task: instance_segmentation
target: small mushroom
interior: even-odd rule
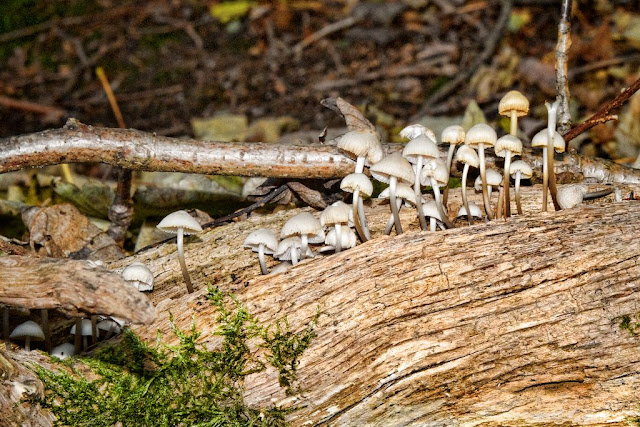
[[[265,259],[265,254],[272,254],[277,250],[278,244],[278,240],[275,234],[270,229],[258,229],[249,234],[243,243],[243,247],[250,249],[254,252],[257,252],[261,269],[261,273],[264,275],[268,274]]]
[[[396,189],[396,200],[398,212],[399,212],[402,206],[403,201],[409,205],[416,206],[417,202],[416,196],[413,189],[407,184],[403,183],[398,183]],[[392,213],[389,218],[388,222],[384,230],[384,235],[389,235],[395,223],[395,220]],[[383,199],[390,199],[390,188],[388,187],[378,195],[378,198]],[[420,204],[424,203],[421,198]]]
[[[300,260],[304,260],[309,249],[308,245],[312,239],[311,243],[323,243],[325,236],[320,221],[309,212],[302,212],[287,220],[283,226],[280,234],[282,239],[297,236],[299,236],[301,240]]]
[[[342,249],[349,249],[355,247],[357,242],[357,238],[355,234],[352,229],[348,228],[343,231],[340,235],[340,241],[338,241],[338,235],[335,228],[330,230],[327,234],[324,242],[326,246],[325,246],[319,251],[322,252],[334,250],[337,254],[338,253],[337,249],[339,245]]]
[[[290,261],[293,266],[297,264],[300,258],[302,244],[299,236],[296,236],[283,239],[279,242],[278,247],[275,253],[274,252],[274,257],[282,261]],[[304,255],[312,256],[312,254],[308,252],[308,253]]]
[[[430,129],[420,124],[414,124],[405,127],[400,131],[399,135],[404,138],[412,140],[419,136],[424,135],[430,139],[436,142],[436,136],[434,132]]]
[[[74,345],[70,343],[63,343],[53,348],[50,353],[51,357],[56,357],[61,360],[63,360],[71,356],[75,355]]]
[[[92,337],[92,324],[90,319],[81,319],[80,325],[80,331],[78,336],[77,329],[77,323],[73,325],[69,333],[76,336],[76,337],[81,336],[82,338],[82,348],[85,349],[88,347],[88,337]]]
[[[511,155],[522,155],[522,142],[515,135],[505,135],[497,139],[494,149],[496,156],[505,158],[504,165],[504,206],[505,208],[504,217],[507,218],[511,216],[510,201],[510,181],[509,177],[510,175]],[[502,212],[498,212],[498,214],[502,214]]]
[[[559,188],[557,196],[558,198],[558,203],[562,209],[570,209],[580,204],[585,200],[603,197],[615,191],[613,188],[587,193],[588,189],[586,185],[578,184],[571,184],[569,185],[565,185]]]
[[[365,163],[372,164],[380,160],[383,156],[382,146],[379,137],[377,133],[366,130],[361,131],[357,130],[344,133],[337,143],[337,147],[345,152],[351,157],[355,157],[356,160],[355,173],[362,173],[364,169]]]
[[[140,262],[134,262],[125,268],[122,272],[122,276],[125,281],[135,287],[139,291],[152,291],[154,284],[154,276],[150,269]]]
[[[402,228],[399,217],[396,202],[396,186],[398,182],[412,183],[414,179],[414,172],[409,162],[403,158],[401,153],[397,152],[384,158],[370,167],[370,172],[376,180],[389,184],[390,190],[390,204],[392,212],[394,216],[395,225],[397,234],[402,234]]]
[[[443,225],[441,214],[440,216],[440,211],[437,206],[437,202],[434,200],[430,200],[423,204],[423,210],[427,218],[429,218],[429,229],[432,233],[436,231],[436,226],[439,225],[442,230],[445,230],[444,223]]]
[[[423,185],[431,185],[436,204],[440,212],[441,220],[448,228],[453,228],[454,226],[449,219],[443,207],[439,189],[439,185],[445,185],[448,181],[448,175],[445,163],[438,159],[431,159],[423,168],[420,179]]]
[[[344,177],[340,185],[341,190],[348,192],[353,193],[352,208],[354,225],[359,236],[363,243],[370,239],[370,234],[366,224],[366,219],[362,200],[363,196],[368,197],[373,193],[373,185],[367,176],[361,173],[353,173]]]
[[[338,201],[324,209],[320,216],[320,222],[323,227],[333,227],[335,236],[334,238],[336,242],[335,247],[335,252],[338,253],[342,250],[341,241],[342,243],[342,235],[343,227],[348,227],[350,220],[353,221],[352,211],[347,204],[341,201]],[[325,237],[325,244],[327,239]]]
[[[121,321],[119,322],[113,318],[107,318],[97,323],[97,329],[100,331],[104,331],[105,335],[104,340],[109,339],[112,335],[121,333],[122,327],[124,323]]]
[[[183,277],[185,281],[188,293],[193,293],[194,289],[189,276],[184,256],[183,243],[183,236],[196,233],[201,232],[202,228],[196,220],[184,210],[180,210],[167,215],[157,226],[157,228],[166,232],[169,233],[177,234],[177,246],[178,258],[181,266]]]
[[[517,137],[517,121],[519,117],[522,117],[527,115],[529,111],[529,101],[520,91],[513,90],[506,93],[500,101],[498,106],[499,114],[510,118],[510,134]]]
[[[542,148],[543,179],[542,206],[542,211],[547,212],[547,206],[550,168],[548,152],[549,136],[548,129],[543,129],[532,137],[531,144],[532,148]],[[563,137],[557,132],[555,132],[553,140],[553,146],[555,151],[560,152],[564,152],[565,144]]]
[[[515,197],[518,214],[522,216],[523,212],[521,206],[520,189],[521,178],[529,179],[532,177],[533,173],[531,166],[523,160],[517,160],[512,163],[510,167],[510,175],[514,178],[515,182]]]
[[[469,222],[471,217],[481,219],[483,215],[481,209],[473,202],[469,202],[468,204],[471,214],[472,215],[468,215],[466,206],[465,205],[461,206],[458,212],[457,217],[458,218],[465,217]]]
[[[486,182],[486,167],[484,149],[495,145],[497,138],[497,134],[491,127],[486,124],[476,124],[466,133],[465,140],[465,144],[477,149],[480,163],[480,172],[482,187],[483,200],[485,207],[485,211],[489,220],[494,217],[490,204]]]
[[[407,159],[414,167],[415,172],[414,185],[415,199],[420,202],[416,205],[421,228],[426,231],[427,225],[422,209],[422,200],[420,176],[424,163],[424,159],[438,159],[440,155],[436,142],[424,134],[416,137],[406,144],[402,152],[403,157]]]
[[[451,167],[456,146],[464,143],[466,134],[463,127],[458,125],[447,126],[442,132],[441,137],[441,143],[448,143],[449,145],[446,164],[449,178],[451,174]],[[448,198],[449,180],[448,180],[443,193],[443,206],[447,206]]]
[[[30,351],[30,347],[31,341],[44,341],[45,338],[44,333],[41,328],[38,324],[34,322],[29,320],[19,325],[11,332],[10,337],[12,339],[24,340],[25,344],[25,350]]]
[[[490,168],[486,170],[487,186],[487,191],[488,195],[489,203],[491,203],[491,195],[492,197],[494,187],[499,190],[502,184],[502,175],[495,169]],[[482,191],[483,184],[481,176],[477,176],[474,186],[476,191]],[[500,198],[498,202],[500,206]],[[501,191],[498,192],[501,194]]]
[[[461,184],[463,204],[465,208],[465,211],[469,212],[469,204],[466,191],[467,187],[467,180],[469,167],[478,168],[479,164],[479,159],[478,155],[475,150],[471,147],[467,145],[463,145],[457,150],[456,157],[457,161],[464,164],[462,176],[462,180]],[[467,217],[469,225],[471,225],[471,218]]]

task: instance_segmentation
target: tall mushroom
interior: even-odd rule
[[[417,199],[413,189],[408,184],[402,183],[398,183],[396,187],[396,200],[398,209],[398,213],[400,211],[403,203],[404,202],[412,206],[416,206],[418,198]],[[384,231],[384,235],[389,235],[395,223],[395,219],[392,213],[390,216]],[[390,187],[386,187],[377,197],[381,199],[390,199]],[[421,197],[419,204],[423,203]]]
[[[439,186],[447,184],[448,176],[446,165],[439,159],[431,159],[424,166],[421,173],[420,180],[423,185],[431,185],[435,201],[440,214],[441,220],[449,229],[454,227],[447,215],[443,207],[440,195]]]
[[[505,209],[504,214],[505,218],[511,217],[510,200],[510,181],[509,177],[510,175],[511,155],[522,155],[522,142],[516,136],[508,134],[510,135],[505,135],[497,139],[494,149],[496,156],[505,158],[503,175],[504,177],[504,205]]]
[[[471,147],[467,145],[463,145],[457,150],[456,157],[457,161],[464,164],[462,176],[462,198],[466,213],[470,210],[466,191],[467,187],[467,180],[469,167],[478,168],[479,164],[479,159],[478,155],[475,150]],[[471,225],[471,217],[467,217],[469,225]]]
[[[343,239],[342,237],[343,227],[344,226],[348,227],[349,221],[354,219],[350,214],[352,212],[347,204],[341,201],[338,201],[324,209],[320,216],[320,222],[323,227],[333,227],[335,235],[335,253],[339,253],[342,249],[341,243]],[[325,237],[325,244],[327,240]]]
[[[549,166],[548,145],[550,140],[547,129],[543,129],[532,137],[531,144],[532,148],[542,148],[543,179],[542,206],[542,211],[547,212],[547,206],[549,182]],[[559,152],[563,152],[565,147],[564,138],[557,131],[553,139],[554,149]]]
[[[556,131],[557,113],[560,103],[559,99],[552,104],[545,102],[545,105],[548,111],[548,128],[547,126],[548,143],[547,148],[549,179],[548,178],[550,192],[555,209],[559,211],[560,207],[557,198],[557,193],[555,172],[554,163],[554,152],[565,152],[565,142],[563,137],[560,137],[560,141],[556,141],[558,139],[556,135],[561,135]],[[562,144],[561,151],[558,150],[561,140]]]
[[[373,192],[373,185],[367,176],[361,173],[353,173],[344,177],[340,185],[341,190],[348,192],[353,193],[352,205],[353,219],[356,230],[363,243],[370,239],[370,235],[366,223],[366,218],[363,212],[362,216],[359,215],[359,207],[362,203],[362,196],[369,197]]]
[[[372,164],[380,160],[384,154],[378,133],[367,130],[354,130],[343,134],[337,143],[337,147],[356,160],[355,173],[362,173],[364,169],[365,163]]]
[[[414,173],[410,163],[402,157],[402,153],[396,152],[384,158],[370,167],[370,171],[373,177],[377,180],[389,184],[390,190],[390,203],[392,212],[394,216],[395,225],[397,234],[402,234],[402,228],[399,217],[396,202],[396,185],[398,181],[408,183],[413,183]]]
[[[254,231],[248,235],[243,244],[243,247],[250,249],[254,252],[257,252],[261,269],[261,273],[264,275],[268,274],[265,259],[265,254],[272,254],[277,250],[278,244],[278,240],[272,230],[262,228]]]
[[[485,211],[489,220],[494,217],[490,204],[486,182],[486,167],[484,149],[495,145],[497,138],[496,131],[486,124],[475,124],[466,134],[464,143],[478,150],[480,173],[482,184],[483,201],[485,206]]]
[[[498,108],[499,114],[510,118],[510,134],[517,137],[517,121],[519,117],[522,117],[527,115],[529,111],[529,101],[520,91],[513,90],[506,93],[500,101]]]
[[[510,167],[510,175],[514,178],[515,182],[515,197],[518,214],[522,216],[523,212],[521,206],[520,189],[521,178],[529,179],[532,177],[533,173],[531,166],[526,162],[522,160],[517,160],[512,163]]]
[[[177,234],[177,249],[179,262],[181,266],[183,277],[185,281],[188,293],[193,293],[194,289],[189,276],[184,256],[183,241],[183,236],[185,235],[194,234],[202,231],[202,228],[196,220],[184,210],[180,210],[167,215],[157,226],[157,228],[168,233]]]
[[[401,154],[414,166],[415,170],[414,186],[415,198],[417,201],[417,210],[421,228],[426,231],[427,226],[422,207],[422,200],[420,176],[424,163],[425,158],[430,159],[438,159],[440,155],[436,142],[424,134],[416,137],[406,144]]]
[[[442,132],[441,137],[441,143],[448,143],[449,145],[446,164],[448,177],[451,175],[451,167],[456,146],[464,143],[466,134],[463,127],[458,125],[447,126]],[[447,207],[448,200],[449,178],[443,192],[443,205]]]
[[[305,259],[306,255],[309,250],[308,246],[310,239],[314,239],[311,243],[323,243],[325,238],[324,232],[322,230],[322,226],[319,220],[309,212],[301,212],[286,221],[281,230],[281,238],[285,239],[290,237],[299,236],[301,240],[300,260]]]

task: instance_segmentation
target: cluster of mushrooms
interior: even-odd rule
[[[272,230],[262,229],[253,232],[245,239],[244,246],[258,253],[262,274],[268,274],[264,255],[270,255],[282,261],[273,271],[281,271],[303,259],[315,256],[309,245],[324,245],[317,252],[338,252],[355,246],[358,240],[365,242],[371,239],[362,199],[373,195],[373,185],[364,170],[367,166],[371,177],[389,185],[378,197],[388,199],[391,211],[384,233],[388,235],[395,228],[397,235],[403,232],[398,211],[405,205],[415,210],[421,229],[433,231],[454,227],[447,211],[447,190],[453,161],[462,165],[462,205],[456,218],[464,218],[471,225],[473,218],[488,220],[511,217],[510,179],[514,180],[516,206],[518,214],[522,214],[520,195],[521,180],[532,178],[533,167],[525,161],[512,159],[522,154],[523,144],[517,135],[518,118],[529,113],[529,100],[518,91],[510,91],[501,99],[498,109],[500,114],[510,119],[510,133],[498,138],[496,131],[487,124],[476,124],[467,131],[457,124],[443,129],[439,143],[449,145],[446,156],[440,153],[436,136],[430,129],[418,124],[408,126],[400,132],[400,136],[410,139],[401,152],[396,152],[385,157],[378,133],[370,130],[353,130],[343,135],[337,143],[338,148],[355,160],[355,171],[342,179],[340,189],[352,194],[351,206],[340,200],[324,210],[319,219],[307,212],[298,214],[287,221],[280,232],[280,242]],[[532,138],[531,146],[542,150],[543,180],[542,212],[547,210],[547,194],[550,189],[549,182],[555,183],[554,168],[554,153],[565,152],[565,140],[556,130],[556,120],[559,101],[552,104],[546,103],[549,124]],[[558,189],[557,200],[562,209],[570,208],[582,202],[587,187],[580,185],[568,185]],[[483,209],[467,199],[467,179],[470,168],[479,168],[479,175],[473,187],[483,195]],[[503,170],[488,168],[485,162],[485,150],[492,148],[497,156],[505,159]],[[495,188],[498,193],[498,200],[494,209],[490,198]],[[424,187],[431,187],[433,198],[423,195]],[[445,188],[444,195],[440,191],[441,186]]]

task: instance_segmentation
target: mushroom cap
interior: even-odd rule
[[[429,158],[439,158],[440,154],[436,142],[425,135],[419,135],[406,144],[402,152],[402,156],[407,159],[410,163],[415,164],[418,160],[418,156]]]
[[[430,129],[421,124],[415,124],[404,127],[400,132],[399,135],[404,138],[411,140],[419,136],[424,135],[433,141],[437,141],[435,133]]]
[[[452,145],[458,145],[464,143],[466,134],[464,128],[459,125],[453,125],[445,128],[442,132],[441,137],[441,141],[444,143],[448,143]]]
[[[429,200],[423,204],[423,212],[426,218],[427,217],[434,218],[439,221],[442,221],[442,217],[441,217],[435,200]]]
[[[396,187],[396,197],[404,200],[414,205],[416,204],[416,197],[415,192],[413,188],[407,184],[403,183],[399,183]],[[390,187],[385,188],[378,196],[378,198],[385,199],[390,199]]]
[[[548,147],[548,130],[545,128],[535,134],[531,142],[531,147]],[[565,142],[563,137],[560,133],[556,131],[555,134],[553,144],[554,142],[554,150],[559,153],[565,152]]]
[[[134,262],[125,268],[122,272],[122,276],[125,281],[129,282],[133,285],[140,291],[152,290],[154,283],[154,276],[150,269],[140,262]]]
[[[295,236],[293,237],[289,237],[284,239],[279,242],[277,250],[274,254],[274,258],[282,260],[291,261],[291,251],[296,250],[298,254],[298,259],[300,258],[301,248],[302,243],[300,237]],[[313,256],[312,252],[309,249],[306,256],[311,257]]]
[[[579,184],[573,184],[571,185],[565,185],[558,188],[557,195],[557,199],[558,203],[562,209],[569,209],[581,204],[587,191],[587,187],[583,185]]]
[[[254,252],[258,252],[261,244],[265,246],[264,251],[265,254],[273,254],[277,248],[278,244],[278,240],[275,234],[272,230],[263,228],[254,231],[248,235],[246,239],[244,240],[243,247],[251,249]]]
[[[346,133],[341,137],[336,146],[354,158],[361,157],[366,157],[366,160],[371,164],[380,160],[383,155],[382,146],[379,137],[376,132],[355,130]]]
[[[503,176],[495,169],[490,168],[486,170],[487,184],[488,186],[497,187],[502,184]],[[482,177],[478,176],[474,183],[474,188],[477,192],[482,190]]]
[[[161,221],[157,226],[157,228],[168,233],[177,233],[181,227],[185,235],[197,233],[202,231],[202,228],[196,220],[184,210],[179,210],[168,215],[164,218]]]
[[[505,94],[502,98],[499,103],[498,110],[500,115],[506,116],[510,116],[512,111],[516,112],[517,117],[521,117],[527,115],[529,111],[529,102],[527,98],[520,92],[515,90],[511,90]]]
[[[457,149],[456,154],[456,160],[464,164],[467,164],[472,167],[477,168],[479,167],[479,157],[475,149],[468,145],[463,145]]]
[[[341,231],[341,246],[343,249],[347,249],[355,247],[357,243],[357,239],[356,235],[352,229],[348,228]],[[335,229],[331,229],[327,234],[324,243],[335,248],[337,242]]]
[[[81,336],[91,336],[92,334],[92,329],[91,320],[89,319],[82,319],[81,324]],[[70,330],[70,334],[75,335],[76,333],[76,325],[74,324]]]
[[[505,158],[507,154],[507,150],[510,151],[511,155],[521,155],[522,153],[523,145],[520,139],[513,135],[507,134],[497,139],[494,149],[496,156]]]
[[[282,261],[272,268],[268,275],[270,275],[286,271],[292,267],[292,264],[288,261]]]
[[[281,230],[281,238],[285,238],[295,236],[314,236],[321,232],[322,232],[322,226],[319,220],[309,212],[301,212],[286,221]]]
[[[464,143],[476,149],[482,143],[485,148],[494,146],[497,140],[497,135],[494,129],[486,124],[483,123],[474,125],[466,134]]]
[[[420,181],[422,185],[430,185],[430,178],[433,177],[439,185],[443,185],[447,183],[449,179],[449,174],[446,166],[444,162],[438,159],[433,159],[426,163],[421,172],[420,177]]]
[[[32,341],[43,341],[45,337],[41,327],[33,321],[29,320],[17,326],[10,334],[10,338],[17,339],[24,339],[29,336]]]
[[[121,329],[121,325],[119,323],[112,319],[105,319],[97,323],[97,328],[98,330],[107,331],[112,330],[116,333],[120,333]]]
[[[73,344],[69,343],[64,343],[57,346],[52,349],[50,355],[58,358],[63,360],[75,354],[75,348]]]
[[[400,152],[395,152],[371,166],[369,170],[372,176],[377,180],[385,183],[389,183],[392,176],[397,178],[398,181],[403,181],[411,184],[414,180],[415,175],[410,163],[404,158]]]
[[[471,216],[475,218],[482,218],[483,214],[481,209],[474,202],[470,201],[468,202],[469,206],[469,210],[471,211]],[[459,210],[457,216],[458,217],[467,216],[467,212],[465,207],[466,206],[462,205]]]
[[[322,226],[332,226],[335,224],[348,224],[353,215],[351,207],[347,204],[342,201],[338,201],[324,209],[320,216],[320,222]]]
[[[362,196],[369,197],[373,192],[373,186],[371,182],[367,176],[361,173],[353,173],[344,177],[341,182],[340,186],[341,190],[352,193],[358,190]]]
[[[522,160],[517,160],[512,162],[510,166],[510,175],[515,178],[516,173],[519,172],[521,173],[521,178],[528,179],[532,177],[533,173],[532,167],[526,162]]]

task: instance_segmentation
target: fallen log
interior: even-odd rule
[[[33,309],[55,309],[69,316],[106,315],[122,318],[135,323],[150,323],[155,318],[155,309],[147,297],[125,282],[120,275],[97,266],[88,261],[79,261],[50,258],[39,258],[23,256],[1,256],[0,264],[0,303],[12,306]]]

